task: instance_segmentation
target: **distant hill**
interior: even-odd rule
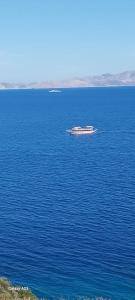
[[[39,82],[25,83],[27,84],[21,83],[15,83],[1,82],[0,85],[0,89],[25,89],[52,88],[61,88],[82,87],[97,87],[118,86],[135,86],[135,71],[127,71],[120,73],[116,74],[112,74],[108,73],[100,75],[94,76],[90,76],[79,78],[81,77],[66,80],[54,81],[45,81]]]

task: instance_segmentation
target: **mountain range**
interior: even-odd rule
[[[125,72],[114,74],[107,73],[100,75],[82,77],[78,77],[70,79],[65,80],[53,81],[43,81],[39,82],[23,83],[17,83],[1,82],[0,85],[0,89],[28,89],[49,88],[49,89],[56,88],[61,88],[82,87],[98,87],[119,86],[135,86],[135,71],[125,71]]]

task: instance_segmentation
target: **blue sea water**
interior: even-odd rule
[[[115,88],[64,89],[61,93],[50,93],[46,90],[9,90],[0,92],[0,274],[7,277],[15,283],[30,287],[40,297],[46,296],[53,297],[65,296],[72,297],[80,295],[92,297],[97,296],[109,297],[113,300],[135,300],[135,294],[135,88],[131,87],[127,88]],[[94,125],[98,130],[97,134],[90,136],[70,136],[65,130],[78,125]]]

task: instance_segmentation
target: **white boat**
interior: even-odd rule
[[[53,89],[54,90],[49,90],[50,93],[57,93],[61,92],[61,90]]]
[[[73,135],[77,135],[88,134],[92,134],[96,133],[97,129],[92,126],[87,126],[83,127],[77,126],[79,127],[74,127],[66,131]]]

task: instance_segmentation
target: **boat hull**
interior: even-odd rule
[[[66,131],[68,132],[72,135],[90,135],[95,134],[97,130],[89,131],[75,131],[70,130]]]

